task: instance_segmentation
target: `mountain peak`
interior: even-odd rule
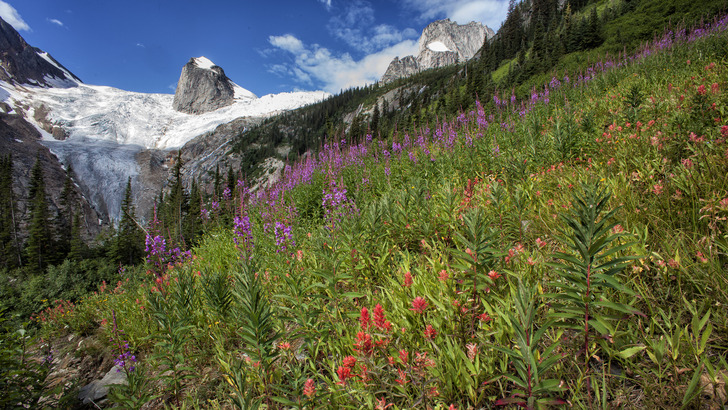
[[[253,93],[237,85],[226,76],[224,70],[205,56],[191,58],[183,68],[176,90],[173,102],[173,108],[178,111],[193,114],[200,114],[218,109],[232,104],[237,100],[244,100],[257,98]]]
[[[0,70],[0,80],[13,84],[24,84],[48,87],[60,87],[64,88],[76,86],[82,81],[59,63],[47,53],[37,48],[30,46],[10,24],[0,18],[0,67],[4,70]]]
[[[415,73],[423,70],[445,66],[468,60],[474,56],[483,44],[484,40],[495,35],[494,31],[488,27],[478,22],[472,22],[462,25],[448,19],[431,22],[423,31],[419,41],[419,51],[417,56],[408,56],[401,59],[396,57],[391,63],[381,80],[386,83]]]

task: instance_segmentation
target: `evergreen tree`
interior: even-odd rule
[[[215,198],[216,199],[220,197],[221,193],[222,177],[220,173],[219,166],[219,164],[216,164],[215,175],[214,173],[213,194],[213,198]]]
[[[371,134],[376,137],[378,135],[379,131],[379,127],[380,113],[379,106],[378,102],[376,102],[374,108],[370,125]]]
[[[53,253],[53,241],[49,209],[45,189],[44,177],[41,162],[40,153],[31,172],[31,179],[29,189],[29,219],[28,238],[26,246],[26,250],[28,261],[28,266],[32,273],[41,273],[51,260]]]
[[[184,227],[184,236],[190,246],[195,245],[202,233],[201,208],[201,202],[202,200],[201,195],[197,181],[193,178],[190,190],[190,196],[188,214],[186,217]]]
[[[81,236],[81,226],[80,212],[76,212],[73,217],[71,226],[69,250],[67,258],[73,261],[79,261],[83,260],[86,253],[87,247]]]
[[[179,150],[176,162],[172,171],[172,178],[169,182],[169,193],[165,199],[163,208],[164,212],[164,217],[163,219],[164,227],[168,230],[169,238],[181,245],[185,242],[183,235],[183,228],[184,219],[187,215],[189,202],[187,193],[184,189],[181,172],[183,164],[181,157],[181,150]]]
[[[111,247],[111,257],[117,263],[133,265],[141,261],[143,254],[143,234],[135,219],[135,208],[133,204],[131,177],[127,182],[124,198],[121,205],[121,214],[116,235]]]
[[[17,212],[12,182],[13,182],[12,174],[13,164],[11,155],[0,157],[0,267],[13,268],[22,264],[22,260],[17,232]]]

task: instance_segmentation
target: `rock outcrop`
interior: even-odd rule
[[[77,85],[81,80],[60,64],[47,53],[26,43],[26,42],[12,26],[0,18],[0,68],[0,80],[13,84],[25,84],[43,86],[69,87]]]
[[[396,57],[392,61],[389,66],[381,81],[387,83],[412,74],[418,71],[418,63],[415,57],[410,55],[402,58]]]
[[[419,71],[446,66],[469,60],[477,53],[486,38],[490,39],[495,35],[494,31],[486,26],[475,21],[461,26],[455,22],[446,19],[433,22],[424,29],[419,41],[418,57],[408,56],[401,59],[397,57],[391,62],[381,81],[385,83],[414,74]]]
[[[178,111],[191,114],[199,114],[215,110],[233,104],[236,98],[257,98],[252,93],[237,86],[225,75],[224,70],[205,57],[192,58],[183,68],[176,90],[173,102],[173,108]]]

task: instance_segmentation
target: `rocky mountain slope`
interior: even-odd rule
[[[430,24],[424,29],[419,41],[419,50],[417,56],[396,57],[390,64],[387,70],[381,79],[384,84],[413,74],[419,71],[441,67],[467,61],[474,56],[483,44],[484,40],[492,38],[496,33],[487,26],[476,22],[460,25],[455,22],[446,19],[436,21]]]

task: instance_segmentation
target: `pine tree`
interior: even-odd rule
[[[169,182],[169,193],[165,199],[163,208],[164,212],[163,222],[165,227],[168,231],[171,239],[179,244],[184,244],[183,232],[183,228],[184,219],[187,214],[189,201],[188,197],[183,185],[182,176],[181,172],[183,164],[181,157],[181,151],[180,149],[172,173],[172,178]]]
[[[135,219],[135,208],[133,205],[131,178],[129,178],[127,184],[123,201],[121,207],[121,215],[118,228],[111,249],[111,257],[116,263],[120,263],[132,265],[140,262],[143,255],[143,250],[142,246],[143,240],[143,234]]]
[[[377,136],[379,132],[379,125],[380,115],[379,106],[378,102],[376,102],[374,108],[370,125],[370,128],[372,136]]]
[[[201,210],[201,202],[202,200],[201,195],[197,181],[193,179],[190,189],[190,198],[189,202],[188,213],[184,222],[184,236],[190,246],[195,245],[202,233]]]
[[[53,252],[53,241],[49,209],[45,190],[45,186],[40,154],[39,153],[36,162],[31,171],[31,179],[29,189],[29,218],[28,239],[26,245],[26,251],[28,259],[28,266],[31,272],[38,273],[42,272],[52,258]]]
[[[0,266],[8,268],[16,267],[22,265],[22,260],[17,232],[17,212],[13,187],[12,171],[13,167],[11,154],[0,158]]]
[[[82,239],[81,234],[81,226],[80,212],[76,212],[73,217],[71,227],[69,249],[67,258],[73,261],[79,261],[83,260],[86,253],[87,246]]]
[[[222,177],[220,173],[219,166],[219,164],[216,164],[215,175],[214,173],[213,194],[213,198],[217,199],[220,197],[221,193]]]

